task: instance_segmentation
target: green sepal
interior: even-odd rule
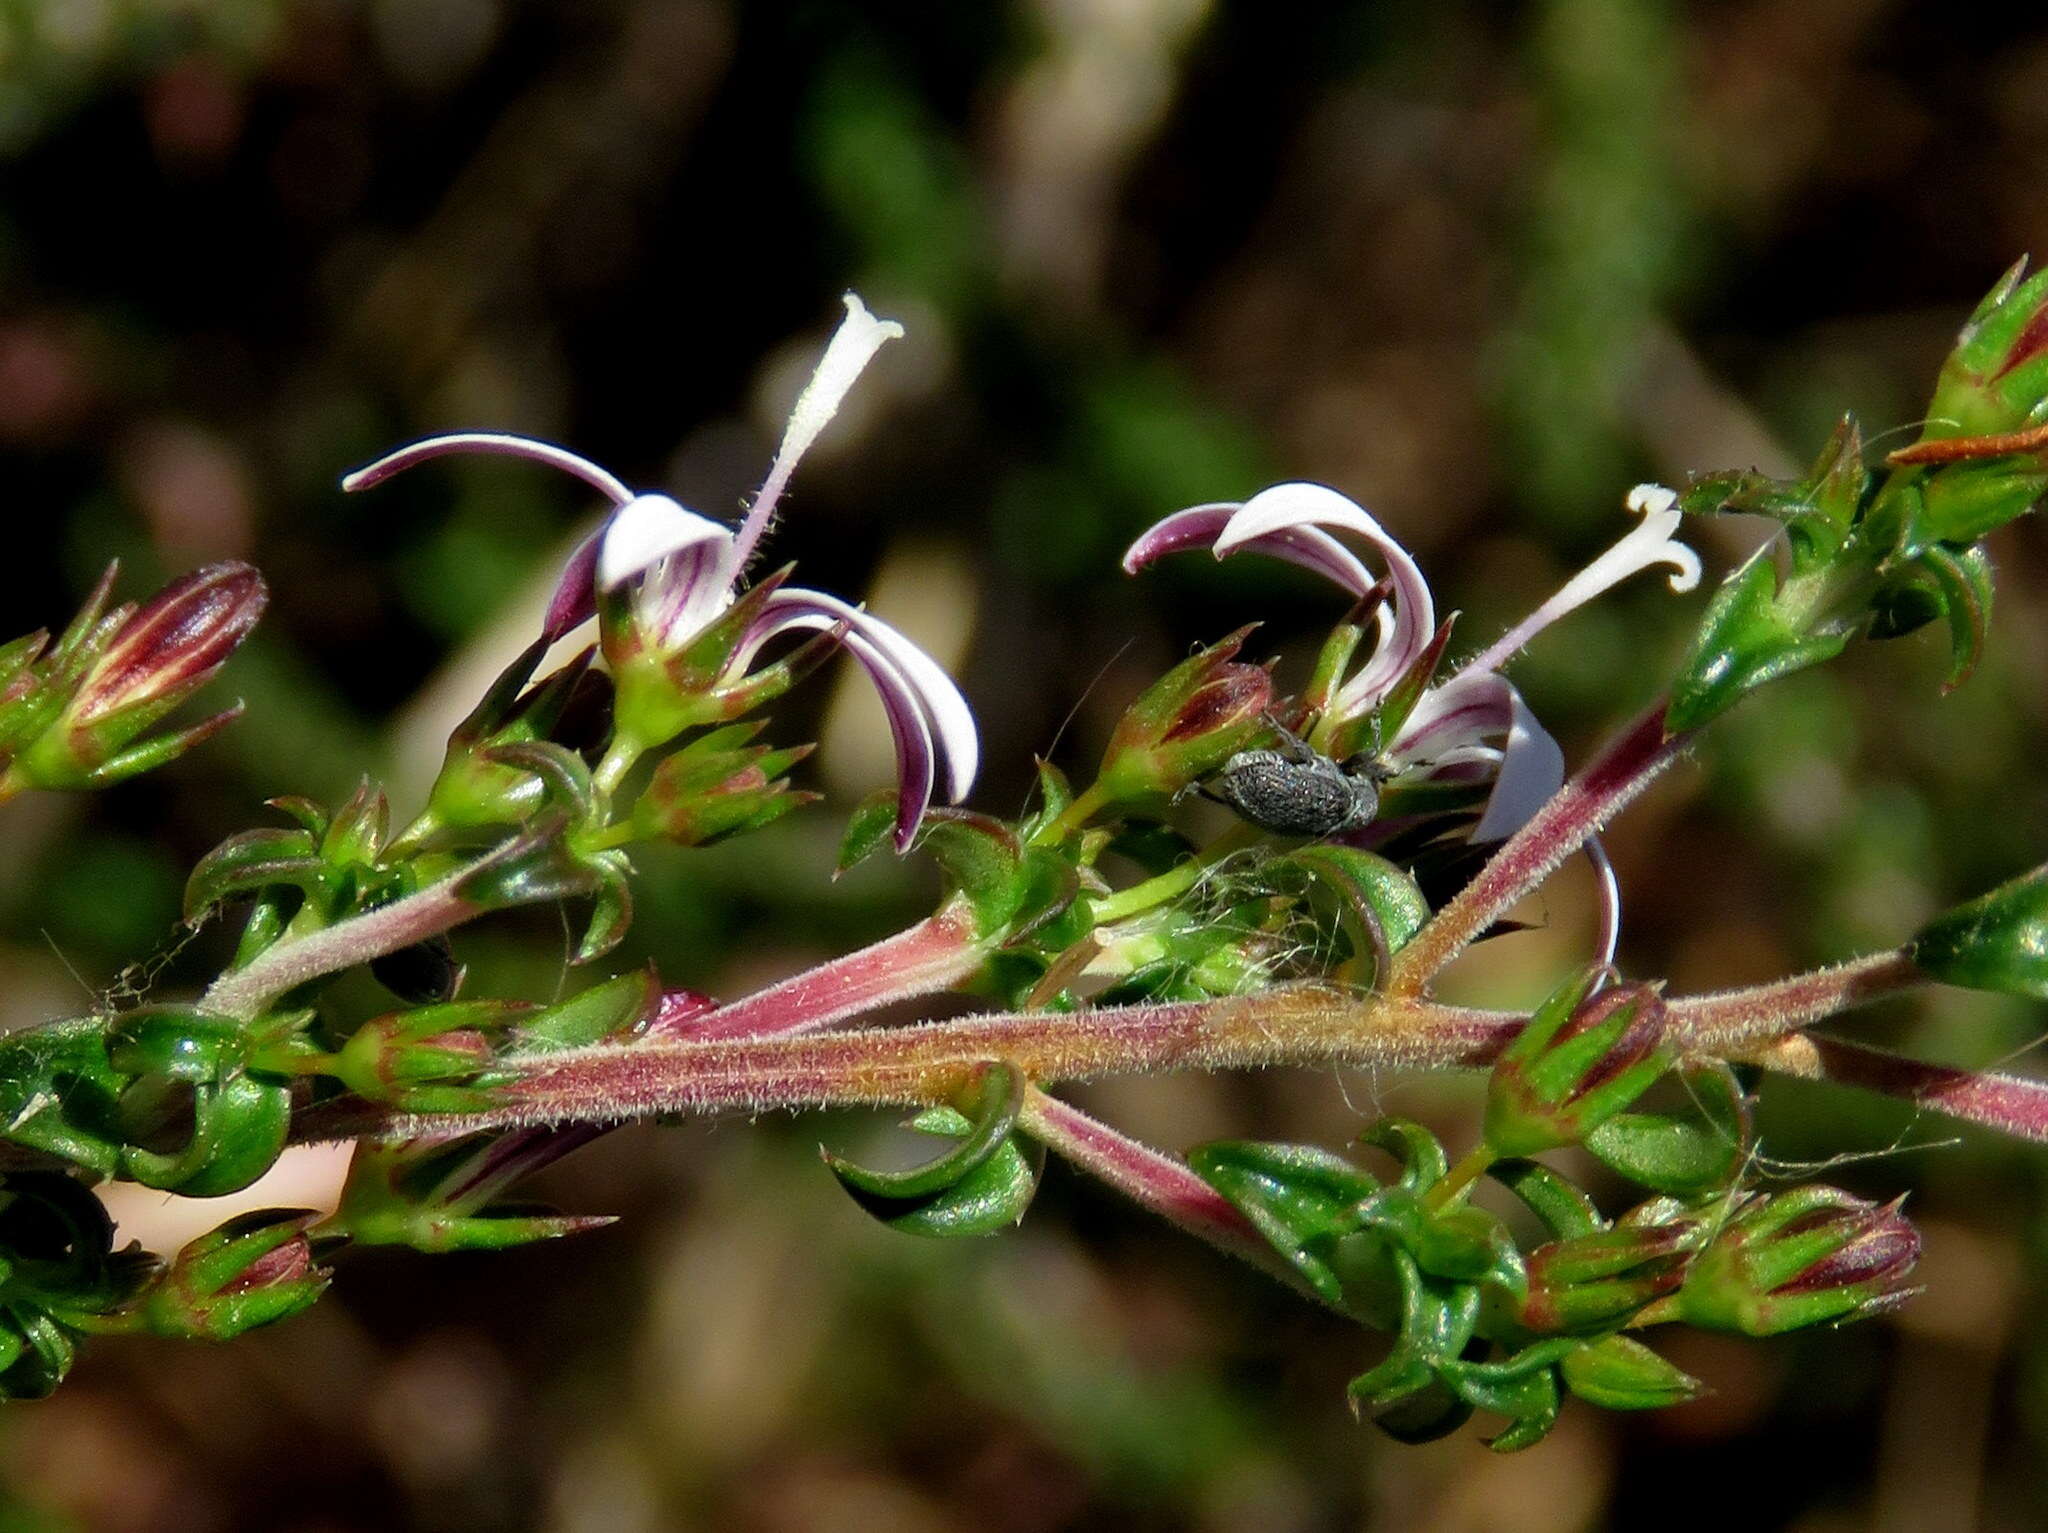
[[[1924,418],[1922,441],[2007,433],[2037,423],[2048,391],[2048,270],[2026,277],[2024,258],[2006,273],[1960,331],[1955,348],[1945,362]]]
[[[1337,913],[1356,955],[1372,955],[1377,971],[1416,934],[1430,916],[1429,904],[1411,875],[1388,859],[1370,851],[1327,842],[1306,846],[1275,860],[1279,866],[1299,868],[1315,886],[1334,897]]]
[[[881,789],[865,798],[854,808],[841,841],[833,876],[838,877],[875,854],[890,842],[896,818],[896,793],[894,789]]]
[[[291,1093],[286,1085],[238,1074],[191,1087],[191,1133],[184,1146],[173,1152],[160,1152],[129,1144],[122,1152],[120,1174],[150,1187],[194,1197],[220,1196],[247,1188],[274,1164],[284,1148],[291,1114]]]
[[[1516,1195],[1539,1219],[1554,1238],[1567,1239],[1592,1234],[1606,1227],[1606,1222],[1592,1198],[1581,1188],[1551,1168],[1533,1160],[1511,1157],[1493,1162],[1487,1174]]]
[[[1921,970],[1939,982],[2048,1000],[2048,867],[2044,865],[1934,918],[1907,944],[1906,953]]]
[[[1345,1284],[1334,1260],[1338,1240],[1359,1230],[1356,1210],[1361,1202],[1381,1190],[1378,1180],[1343,1158],[1314,1146],[1233,1141],[1220,1141],[1194,1147],[1186,1156],[1190,1168],[1242,1213],[1262,1237],[1311,1285],[1317,1295],[1333,1305],[1342,1302]]]
[[[1013,1135],[1003,1141],[994,1154],[965,1177],[927,1199],[907,1203],[855,1193],[855,1200],[882,1223],[899,1232],[934,1238],[967,1238],[997,1233],[1019,1224],[1035,1194],[1043,1164],[1043,1148]],[[961,1119],[928,1114],[911,1125],[929,1132],[954,1132]]]
[[[1564,1384],[1573,1394],[1600,1408],[1620,1411],[1654,1409],[1685,1403],[1697,1397],[1705,1386],[1634,1338],[1617,1334],[1582,1343],[1564,1355],[1558,1366]]]
[[[988,1162],[1008,1140],[1023,1106],[1026,1083],[1022,1073],[1007,1062],[985,1065],[975,1085],[967,1113],[921,1114],[913,1125],[921,1132],[958,1135],[956,1142],[934,1158],[914,1167],[896,1171],[875,1171],[822,1147],[819,1154],[850,1193],[893,1202],[923,1200],[953,1187]]]
[[[517,1027],[518,1053],[543,1053],[588,1046],[625,1037],[653,1013],[660,996],[660,980],[651,965],[598,983],[567,999],[521,1018]]]
[[[319,855],[337,868],[360,864],[373,866],[378,862],[389,834],[389,805],[385,795],[366,777],[361,780],[355,793],[334,815],[320,844]]]
[[[1758,557],[1728,578],[1711,603],[1697,640],[1674,685],[1665,725],[1673,734],[1698,728],[1733,705],[1747,693],[1771,681],[1838,655],[1849,641],[1847,632],[1802,634],[1789,627],[1776,608],[1777,575],[1768,557]]]
[[[1920,484],[1921,496],[1914,528],[1915,541],[1936,541],[1968,545],[2033,509],[2048,490],[2048,473],[2040,469],[2038,457],[2030,454],[1968,461],[1945,465],[1926,474]]]

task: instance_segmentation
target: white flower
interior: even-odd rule
[[[1631,491],[1626,504],[1644,520],[1525,619],[1452,676],[1424,691],[1381,752],[1386,767],[1406,782],[1493,784],[1469,839],[1481,843],[1503,839],[1519,827],[1563,784],[1563,753],[1499,669],[1540,630],[1637,571],[1668,564],[1672,590],[1690,590],[1700,578],[1697,554],[1671,536],[1681,519],[1673,491],[1646,484]],[[1316,571],[1370,607],[1374,628],[1372,651],[1330,696],[1324,719],[1331,726],[1370,716],[1429,653],[1438,628],[1433,598],[1413,558],[1375,519],[1350,499],[1323,485],[1293,482],[1265,489],[1245,502],[1202,505],[1168,516],[1137,538],[1124,557],[1125,570],[1135,572],[1168,552],[1207,547],[1218,559],[1245,550],[1277,557]],[[1615,922],[1612,875],[1596,845],[1588,844],[1602,888],[1603,956],[1611,956]],[[1328,529],[1355,534],[1387,572],[1382,579]]]
[[[635,493],[609,472],[556,445],[502,433],[464,433],[435,437],[401,449],[345,477],[344,490],[367,489],[420,462],[459,452],[524,458],[565,470],[598,490],[614,508],[604,525],[571,555],[547,609],[543,633],[557,639],[596,613],[598,594],[628,588],[635,633],[649,646],[667,653],[679,649],[729,608],[738,594],[747,561],[769,526],[796,465],[834,415],[848,390],[883,343],[903,333],[898,323],[874,318],[855,294],[846,294],[846,312],[792,413],[768,476],[742,522],[733,528],[687,509],[664,493]],[[935,661],[889,624],[828,593],[780,585],[768,593],[729,658],[727,675],[742,676],[765,644],[784,632],[810,630],[832,631],[868,672],[882,698],[897,749],[900,782],[896,839],[899,850],[908,846],[937,786],[955,803],[969,793],[978,768],[978,733],[971,710],[956,685]]]

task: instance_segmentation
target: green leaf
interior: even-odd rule
[[[1448,1158],[1438,1138],[1423,1125],[1401,1117],[1384,1117],[1369,1124],[1357,1137],[1358,1144],[1387,1152],[1402,1166],[1397,1185],[1410,1193],[1425,1192],[1448,1173]]]
[[[1377,1180],[1345,1159],[1313,1146],[1223,1141],[1194,1147],[1186,1158],[1198,1175],[1244,1214],[1263,1238],[1307,1280],[1320,1297],[1333,1304],[1341,1301],[1344,1285],[1331,1259],[1339,1238],[1360,1229],[1356,1208],[1381,1188]]]
[[[313,837],[305,830],[276,828],[245,831],[229,838],[200,859],[186,885],[183,914],[190,921],[211,906],[233,896],[280,884],[308,891],[324,888],[334,876],[327,863],[316,854]]]
[[[1403,1188],[1388,1188],[1364,1198],[1355,1209],[1357,1225],[1381,1231],[1401,1246],[1427,1276],[1451,1281],[1494,1284],[1518,1299],[1527,1292],[1527,1278],[1522,1258],[1504,1224],[1486,1211],[1464,1203],[1439,1210],[1428,1209],[1418,1195]]]
[[[651,966],[609,979],[521,1020],[518,1027],[519,1053],[537,1053],[583,1047],[623,1036],[653,1012],[660,993],[660,980]]]
[[[921,1165],[897,1171],[875,1171],[821,1147],[821,1156],[848,1191],[890,1201],[923,1200],[961,1183],[991,1159],[1008,1140],[1022,1106],[1026,1084],[1022,1073],[1007,1063],[997,1062],[984,1067],[976,1086],[970,1115],[940,1111],[921,1115],[916,1125],[922,1132],[959,1135],[956,1144]]]
[[[975,912],[977,935],[986,938],[1005,930],[1024,905],[1025,892],[1021,870],[1023,848],[1016,834],[1000,821],[978,813],[935,806],[927,811],[918,844],[938,861],[951,890],[963,896]]]
[[[1326,842],[1304,847],[1278,860],[1281,865],[1300,868],[1316,887],[1335,897],[1338,913],[1356,954],[1371,954],[1380,968],[1412,938],[1430,916],[1428,903],[1412,876],[1389,860],[1369,851]]]
[[[2048,1000],[2048,868],[2042,866],[1937,917],[1914,937],[1905,951],[1930,976],[1948,984]]]
[[[1034,1196],[1043,1164],[1043,1149],[1035,1144],[1021,1144],[1015,1135],[1005,1138],[992,1155],[964,1177],[924,1200],[882,1199],[858,1192],[855,1199],[880,1221],[900,1232],[935,1238],[973,1237],[996,1233],[1018,1224]]]
[[[1565,1386],[1574,1394],[1596,1406],[1612,1410],[1654,1409],[1687,1402],[1702,1392],[1702,1384],[1637,1340],[1617,1334],[1579,1345],[1562,1358],[1559,1368]]]
[[[1751,1105],[1732,1069],[1718,1060],[1683,1068],[1679,1075],[1687,1091],[1688,1106],[1679,1112],[1622,1112],[1595,1127],[1584,1140],[1587,1149],[1616,1173],[1653,1191],[1693,1201],[1722,1192],[1739,1177],[1746,1165],[1752,1141]]]

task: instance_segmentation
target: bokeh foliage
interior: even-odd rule
[[[0,429],[14,510],[6,598],[21,627],[61,617],[115,552],[139,583],[224,555],[262,565],[276,606],[231,680],[250,714],[190,764],[95,804],[12,805],[0,889],[7,1022],[48,1016],[91,990],[177,986],[179,873],[269,793],[346,794],[356,767],[438,757],[435,679],[538,604],[527,588],[586,511],[556,483],[493,465],[422,475],[369,504],[344,503],[334,478],[398,439],[449,426],[548,434],[715,514],[748,489],[840,289],[854,284],[913,336],[788,514],[808,580],[856,593],[924,569],[930,632],[969,634],[963,675],[999,764],[1047,749],[1092,676],[1055,754],[1092,761],[1139,676],[1309,587],[1279,573],[1190,562],[1130,587],[1112,554],[1157,514],[1286,476],[1327,479],[1375,508],[1485,636],[1611,536],[1627,484],[1697,468],[1805,462],[1845,407],[1876,431],[1911,414],[1959,316],[2017,250],[2048,246],[2048,36],[1974,30],[1949,7],[1545,0],[1525,7],[729,4],[700,0],[239,0],[0,4]],[[2044,1238],[2041,1157],[1982,1135],[1886,1160],[1866,1191],[1915,1186],[1931,1295],[1883,1327],[1678,1359],[1719,1393],[1661,1418],[1566,1422],[1540,1459],[1480,1464],[1469,1442],[1396,1456],[1333,1409],[1351,1360],[1330,1322],[1055,1174],[1021,1239],[937,1250],[875,1232],[808,1164],[816,1139],[865,1148],[878,1127],[855,1120],[621,1136],[562,1168],[563,1202],[632,1216],[573,1245],[479,1263],[364,1262],[348,1293],[228,1352],[104,1348],[57,1402],[0,1422],[0,1526],[202,1527],[319,1505],[332,1520],[458,1526],[1041,1527],[1639,1527],[1704,1451],[1755,1527],[1926,1527],[1927,1506],[2013,1528],[2048,1516],[2036,1466],[2048,1431],[2048,1348],[2023,1319]],[[2039,529],[2000,535],[2001,605],[1990,660],[1947,699],[1938,639],[1866,650],[1739,709],[1613,839],[1630,900],[1624,962],[1683,984],[1763,977],[1900,938],[1937,909],[2040,860],[2048,624]],[[675,980],[726,993],[891,927],[924,893],[878,863],[828,884],[838,824],[867,779],[833,743],[867,728],[834,698],[821,721],[833,801],[748,845],[653,871],[633,941]],[[1480,1110],[1478,1086],[1295,1076],[1130,1087],[1097,1100],[1147,1138],[1347,1138],[1378,1100],[1445,1127]],[[1577,617],[1518,673],[1567,746],[1586,746],[1680,643],[1683,616],[1654,588]],[[1765,1149],[1788,1162],[1945,1138],[1899,1109],[1774,1082],[1760,1104]],[[1856,1024],[1928,1055],[1986,1064],[2037,1038],[2038,1008],[1971,996]],[[1543,931],[1501,942],[1468,969],[1471,994],[1530,1002],[1584,938],[1583,914],[1555,895]],[[462,957],[544,994],[564,936],[540,920]],[[1018,774],[980,789],[1006,811],[1026,789]]]

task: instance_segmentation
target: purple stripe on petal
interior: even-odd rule
[[[885,654],[905,677],[914,696],[927,717],[943,765],[949,802],[958,802],[967,796],[977,775],[980,749],[977,726],[971,708],[953,680],[931,657],[892,626],[862,609],[827,593],[799,588],[785,588],[770,597],[766,611],[809,611],[846,626]]]
[[[548,604],[543,626],[543,635],[551,640],[557,639],[595,615],[595,570],[602,529],[581,541],[566,563]]]
[[[798,590],[777,592],[763,618],[754,624],[734,651],[742,666],[766,643],[779,634],[794,630],[842,630],[842,643],[868,673],[882,702],[894,742],[898,766],[898,807],[894,838],[898,852],[907,851],[934,793],[937,765],[933,717],[919,688],[888,653],[853,628],[847,619],[808,599],[820,594]]]
[[[618,507],[633,499],[632,492],[611,473],[567,450],[543,441],[504,433],[457,433],[430,438],[405,446],[344,477],[341,488],[350,492],[368,489],[421,462],[451,454],[476,454],[519,458],[555,467],[583,480]]]
[[[1391,641],[1383,644],[1339,696],[1347,704],[1376,699],[1411,667],[1436,632],[1433,599],[1421,572],[1403,546],[1354,501],[1323,485],[1291,483],[1265,489],[1243,504],[1215,545],[1219,557],[1254,542],[1287,532],[1305,533],[1316,527],[1332,527],[1364,537],[1385,561],[1396,588],[1394,607],[1395,626]]]
[[[1174,513],[1155,523],[1136,539],[1123,555],[1122,566],[1126,573],[1133,574],[1167,554],[1194,548],[1210,548],[1240,506],[1235,502],[1205,504]]]
[[[595,578],[600,589],[611,590],[663,560],[701,545],[732,547],[733,535],[728,527],[688,510],[666,494],[638,495],[616,510],[602,533]]]

